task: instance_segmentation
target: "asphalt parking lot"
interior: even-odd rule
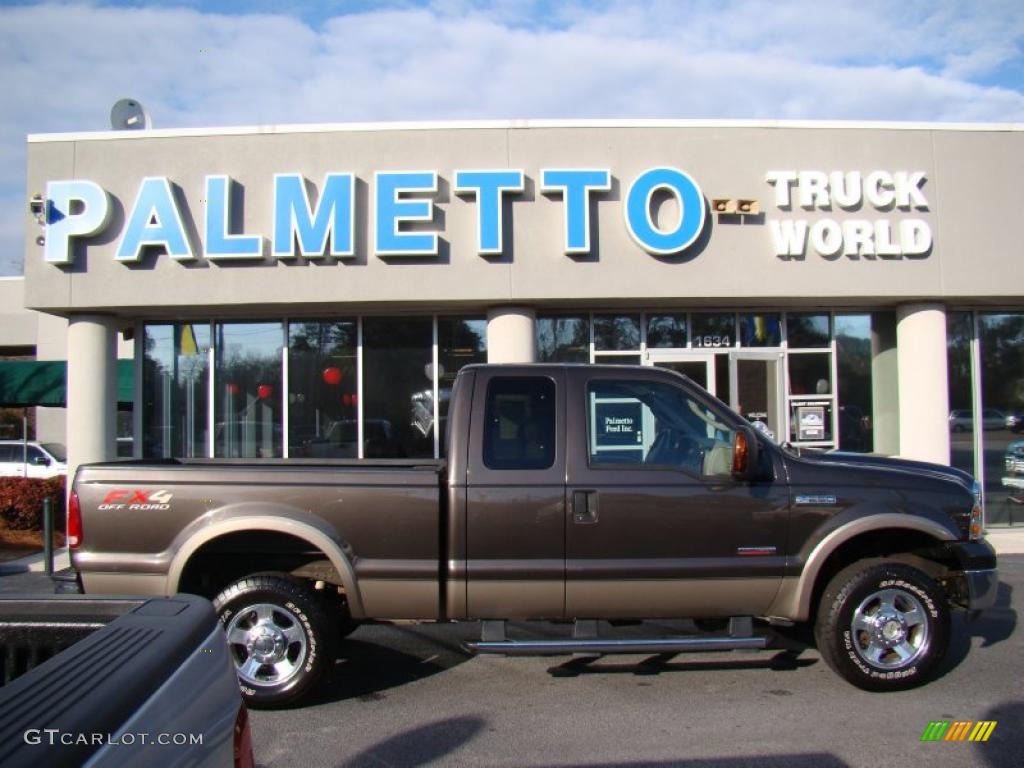
[[[840,768],[844,766],[1024,766],[1024,644],[1016,627],[1024,604],[1024,555],[1005,555],[1000,558],[1001,581],[997,606],[975,623],[957,619],[954,645],[938,679],[923,688],[895,694],[870,694],[853,688],[829,670],[812,649],[679,655],[671,658],[632,656],[606,657],[593,662],[567,657],[527,658],[469,657],[459,643],[475,636],[475,625],[363,627],[350,637],[334,677],[304,708],[252,713],[257,763],[266,768],[334,766],[585,766],[602,767],[732,766]],[[997,721],[989,742],[921,742],[924,729],[933,721]]]

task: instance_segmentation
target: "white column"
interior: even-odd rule
[[[117,367],[116,362],[116,326],[110,317],[81,315],[70,318],[67,341],[67,435],[69,483],[78,464],[111,460],[116,456]]]
[[[489,363],[530,363],[536,361],[535,311],[529,308],[515,307],[501,307],[488,310],[487,342]]]
[[[949,465],[950,445],[948,415],[949,409],[947,368],[946,316],[944,306],[937,304],[903,305],[897,309],[897,362],[898,368],[900,457]]]

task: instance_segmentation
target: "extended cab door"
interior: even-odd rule
[[[764,478],[755,482],[736,481],[731,474],[731,444],[739,419],[728,408],[669,371],[613,368],[569,370],[567,386],[568,465],[566,563],[566,613],[575,617],[644,618],[680,616],[703,617],[762,613],[768,609],[783,576],[789,497],[783,480],[774,478],[771,453],[762,450]]]
[[[480,369],[476,373],[472,407],[466,499],[467,611],[470,618],[532,618],[561,617],[564,611],[565,547],[565,436],[564,370],[543,369],[534,375],[496,369]]]

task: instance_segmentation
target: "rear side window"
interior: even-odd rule
[[[550,468],[554,463],[555,441],[555,384],[551,379],[540,377],[497,377],[490,381],[487,391],[483,459],[486,467],[497,470],[533,470]]]

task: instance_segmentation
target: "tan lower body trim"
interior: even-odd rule
[[[84,592],[88,594],[129,595],[162,596],[167,594],[166,576],[162,574],[82,572],[81,575]]]
[[[358,586],[362,598],[363,614],[366,618],[379,619],[439,619],[439,588],[436,580],[368,579],[364,577],[359,579]]]
[[[741,615],[764,615],[776,596],[780,580],[777,576],[758,579],[627,580],[603,580],[569,581],[566,587],[566,615],[570,617],[603,618],[696,618]]]

